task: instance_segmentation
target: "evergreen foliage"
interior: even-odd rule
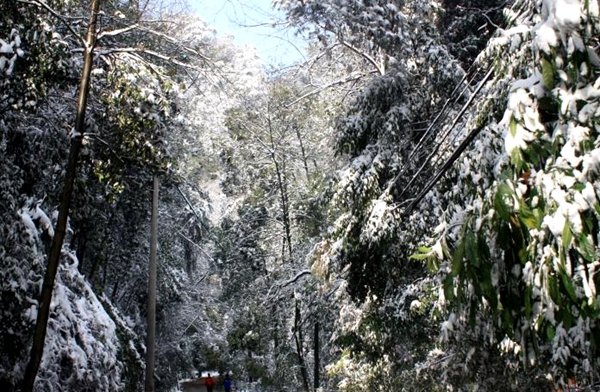
[[[598,236],[600,224],[598,130],[600,58],[597,53],[600,19],[599,2],[586,0],[452,1],[408,0],[275,0],[272,5],[285,15],[285,23],[310,43],[307,62],[267,72],[253,49],[236,47],[231,38],[218,36],[202,19],[134,1],[102,3],[83,144],[52,302],[45,351],[34,389],[42,391],[140,390],[144,371],[151,177],[161,175],[157,321],[157,390],[176,391],[177,382],[202,370],[233,371],[234,380],[253,379],[265,390],[312,389],[317,369],[323,390],[546,391],[569,386],[589,391],[599,386]],[[0,3],[0,390],[17,391],[24,376],[39,306],[39,297],[62,196],[73,129],[89,1],[17,0]]]

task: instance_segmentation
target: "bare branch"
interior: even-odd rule
[[[284,104],[284,108],[288,108],[294,105],[300,101],[311,96],[319,93],[329,88],[341,85],[350,82],[354,82],[367,75],[367,73],[360,73],[359,75],[355,75],[347,78],[338,80],[317,88],[297,98],[290,103]]]
[[[136,27],[141,31],[160,37],[166,40],[170,43],[180,46],[184,50],[190,53],[200,57],[206,61],[210,61],[210,59],[199,52],[189,47],[183,45],[175,39],[161,32],[143,27],[141,26]]]
[[[195,210],[189,199],[184,193],[178,185],[176,185],[176,187],[179,192],[186,202],[190,208],[192,212],[196,217],[199,223],[208,231],[209,231],[209,229],[206,225],[203,218],[200,217]]]

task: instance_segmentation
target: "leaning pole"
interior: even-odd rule
[[[156,306],[156,269],[157,247],[157,226],[158,204],[159,181],[157,175],[153,176],[153,195],[151,225],[151,240],[149,265],[147,319],[146,364],[145,385],[145,392],[155,392],[155,387],[154,379],[155,363]]]

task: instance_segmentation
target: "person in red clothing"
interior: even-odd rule
[[[204,381],[205,387],[206,385],[207,392],[212,392],[215,384],[213,377],[212,378],[209,372],[208,374]]]

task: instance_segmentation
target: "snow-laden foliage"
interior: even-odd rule
[[[3,162],[0,189],[3,202],[0,212],[3,221],[0,233],[0,269],[2,279],[0,289],[0,317],[2,321],[0,329],[0,384],[3,389],[10,390],[15,383],[19,381],[19,374],[13,374],[15,364],[26,359],[29,345],[29,337],[33,327],[32,321],[36,316],[37,294],[41,286],[44,260],[43,251],[44,247],[39,238],[38,230],[30,215],[27,211],[19,210],[19,203],[13,192],[14,186],[19,184],[8,174],[20,171],[14,166]],[[30,261],[22,264],[22,260]]]
[[[598,318],[599,114],[598,2],[590,0],[455,1],[401,0],[277,0],[272,3],[286,14],[288,24],[311,38],[310,60],[296,70],[265,74],[255,52],[219,37],[202,19],[141,9],[138,2],[102,2],[85,136],[65,244],[55,288],[45,352],[36,386],[40,390],[138,390],[143,372],[143,348],[139,339],[145,332],[150,176],[161,171],[159,261],[157,389],[164,390],[201,369],[231,370],[280,391],[294,385],[310,391],[317,350],[321,354],[322,388],[338,390],[551,390],[563,384],[592,385],[598,373]],[[36,317],[40,287],[60,201],[73,121],[88,1],[2,1],[0,11],[0,390],[14,390],[21,381]]]
[[[425,33],[432,28],[424,21],[431,21],[435,19],[435,12],[438,6],[433,2],[419,0],[407,1],[396,1],[381,0],[364,2],[355,0],[304,1],[294,0],[274,0],[274,5],[287,13],[289,23],[298,28],[300,32],[308,32],[310,37],[319,41],[322,45],[326,46],[337,41],[344,45],[348,45],[356,50],[362,50],[374,56],[373,60],[382,55],[385,62],[392,60],[397,56],[403,59],[405,55],[417,49],[418,44],[415,40],[415,34]],[[383,49],[383,53],[378,53],[379,49]]]
[[[443,0],[439,2],[443,11],[438,20],[437,28],[443,31],[443,42],[447,47],[452,56],[459,60],[465,69],[471,68],[473,62],[495,32],[498,26],[503,26],[505,18],[503,13],[503,9],[510,6],[513,2],[504,0],[465,0],[458,2],[454,0]]]
[[[53,85],[68,80],[72,75],[69,69],[68,39],[57,30],[53,21],[46,12],[37,12],[34,8],[15,1],[7,1],[0,5],[0,87],[1,91],[0,100],[0,109],[6,116],[8,108],[23,110],[31,110],[47,93],[47,89]],[[54,5],[59,6],[60,1],[56,1]]]
[[[470,71],[457,69],[453,54],[446,46],[452,36],[416,27],[410,42],[420,42],[409,51],[397,50],[385,40],[367,41],[401,61],[386,66],[384,75],[368,84],[347,115],[339,119],[340,149],[351,157],[333,188],[332,211],[335,219],[330,238],[319,245],[319,265],[343,272],[350,294],[371,306],[358,306],[358,326],[370,324],[369,318],[386,319],[386,300],[408,289],[407,282],[423,276],[420,259],[439,275],[415,291],[416,302],[430,304],[423,322],[432,326],[440,324],[441,354],[432,356],[423,351],[416,357],[441,380],[459,386],[469,379],[473,387],[485,388],[503,381],[507,387],[547,388],[553,377],[576,376],[584,385],[597,368],[594,339],[597,312],[595,286],[597,227],[595,175],[595,84],[598,57],[594,51],[597,29],[597,3],[581,1],[518,2],[505,10],[506,29],[500,29]],[[352,20],[356,35],[372,29],[373,3],[332,2],[281,2],[291,18],[303,26],[307,20],[330,32]],[[444,25],[442,19],[427,13],[420,2],[405,2],[397,9],[406,17],[398,31],[430,21]],[[349,367],[369,362],[362,339],[369,334],[348,332],[344,344],[352,350],[345,360]],[[487,360],[512,376],[500,381],[484,366]],[[529,381],[516,375],[523,370],[520,363],[533,367]],[[384,366],[390,377],[402,377],[393,369],[394,359]],[[421,348],[430,347],[436,333],[423,337]],[[419,194],[429,182],[438,186],[426,195]],[[370,342],[385,351],[383,341],[374,337]],[[396,347],[407,347],[398,337],[389,342]],[[372,328],[382,332],[392,323]],[[338,28],[342,36],[352,29]]]
[[[593,381],[598,367],[598,347],[593,336],[598,335],[597,277],[598,205],[597,146],[598,71],[600,62],[594,50],[598,29],[598,4],[592,1],[558,1],[525,2],[509,16],[516,23],[493,40],[481,57],[481,61],[494,61],[496,76],[488,86],[488,96],[504,103],[503,113],[487,122],[478,141],[466,154],[461,165],[456,167],[455,176],[472,181],[460,181],[447,195],[451,202],[445,212],[440,237],[445,254],[452,257],[441,264],[446,276],[442,298],[456,306],[457,317],[448,321],[447,329],[460,334],[470,324],[482,331],[484,337],[507,353],[520,357],[529,365],[537,365],[562,381],[571,376],[584,384]],[[491,102],[484,99],[479,107],[493,116]]]
[[[108,390],[124,390],[126,382],[137,386],[142,378],[138,376],[143,370],[143,363],[136,340],[119,339],[119,332],[124,335],[129,327],[117,325],[124,323],[117,313],[108,313],[105,309],[105,304],[98,298],[77,268],[78,261],[75,255],[70,254],[62,260],[51,305],[51,315],[49,320],[46,344],[36,388],[40,390],[76,390],[85,391]],[[35,317],[35,307],[31,307],[27,314],[32,322]],[[134,375],[133,380],[128,380],[123,374]],[[128,355],[134,355],[134,361],[129,361]],[[126,330],[118,331],[119,327]]]
[[[46,342],[47,348],[36,386],[40,390],[139,390],[143,350],[137,339],[145,332],[144,310],[146,303],[146,270],[149,222],[147,183],[150,171],[169,170],[175,148],[166,135],[181,123],[177,105],[179,81],[174,78],[178,71],[188,66],[201,73],[202,68],[185,64],[186,59],[195,58],[203,46],[197,45],[181,57],[165,53],[185,45],[173,38],[172,22],[157,22],[154,14],[148,24],[133,4],[106,4],[100,17],[100,29],[92,75],[92,87],[87,109],[86,131],[64,250],[72,253],[78,262],[62,265],[56,288],[58,305],[54,303]],[[89,12],[87,2],[11,2],[0,4],[1,73],[0,78],[0,134],[2,181],[0,260],[3,275],[1,325],[1,390],[13,390],[20,383],[28,357],[41,282],[61,194],[76,103],[74,99],[82,67],[81,42]],[[159,311],[182,299],[185,271],[182,248],[175,248],[176,257],[165,257],[165,273],[160,281]],[[165,245],[170,245],[171,238],[164,236]],[[172,373],[165,367],[156,373]],[[186,202],[179,200],[175,205],[179,208]],[[121,313],[126,314],[128,322],[124,323]]]
[[[51,314],[47,332],[46,348],[35,390],[45,391],[58,390],[125,390],[127,385],[134,389],[138,387],[139,377],[143,364],[139,357],[141,349],[136,341],[137,337],[122,320],[118,312],[112,308],[107,299],[100,300],[84,277],[78,270],[78,259],[66,249],[60,269],[51,306]],[[3,223],[1,270],[3,275],[2,300],[2,361],[1,384],[4,390],[12,390],[21,379],[27,359],[29,337],[37,317],[38,293],[42,283],[42,270],[45,259],[44,237],[53,235],[53,221],[40,205],[29,200],[24,206],[11,214],[10,209],[14,204],[4,204],[9,210],[2,210]],[[4,192],[5,200],[11,200],[10,194]],[[107,314],[106,307],[112,310]]]
[[[315,293],[310,289],[306,259],[322,227],[322,207],[317,197],[322,185],[323,173],[332,156],[322,128],[332,129],[323,113],[325,105],[316,95],[309,99],[298,99],[308,87],[301,82],[293,79],[289,72],[271,76],[271,82],[263,87],[266,91],[254,95],[252,100],[241,99],[238,105],[227,111],[226,124],[232,147],[224,151],[222,158],[228,175],[221,184],[225,193],[238,199],[237,207],[221,221],[218,247],[215,254],[219,261],[223,285],[223,299],[229,302],[243,300],[245,305],[241,313],[233,314],[228,325],[229,356],[238,363],[246,363],[245,370],[252,378],[261,378],[263,385],[279,388],[289,385],[310,383],[308,368],[311,360],[311,329],[316,321],[315,316],[321,308],[316,305]]]

